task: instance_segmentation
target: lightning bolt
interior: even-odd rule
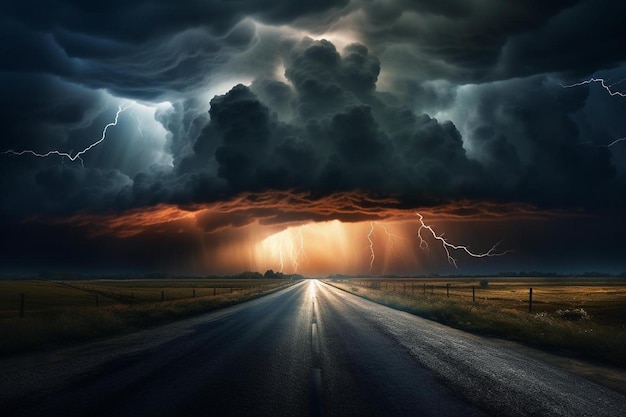
[[[579,143],[579,145],[587,145],[595,147],[608,148],[612,147],[613,146],[618,143],[626,140],[626,136],[621,138],[617,139],[608,144],[604,145],[600,145],[593,143],[595,142],[588,141]]]
[[[295,267],[296,273],[299,266],[299,262],[296,260],[301,258],[307,260],[309,259],[304,248],[304,237],[302,232],[302,228],[306,227],[306,225],[299,228],[298,229],[297,235],[298,239],[298,249],[296,253],[295,262]]]
[[[404,238],[400,236],[390,232],[388,228],[383,224],[379,224],[377,223],[378,226],[382,228],[385,233],[388,237],[389,244],[391,248],[392,252],[395,252],[394,238],[405,240]]]
[[[284,264],[283,245],[283,241],[281,240],[279,244],[278,251],[279,249],[279,259],[280,267],[279,272],[282,273],[284,269]]]
[[[432,226],[428,225],[424,222],[424,218],[420,213],[416,213],[419,218],[420,226],[417,232],[417,234],[420,240],[420,248],[428,252],[429,250],[429,245],[422,235],[422,231],[429,231],[433,238],[439,241],[444,249],[449,263],[458,269],[457,261],[451,254],[450,250],[460,250],[472,257],[478,258],[502,256],[513,251],[509,250],[502,252],[496,252],[497,247],[500,242],[498,242],[489,249],[489,251],[481,253],[476,253],[470,250],[467,246],[461,245],[456,245],[449,242],[443,237],[443,233],[439,235],[435,232]]]
[[[395,252],[394,242],[393,240],[394,238],[403,239],[402,237],[392,233],[389,230],[385,225],[380,223],[371,221],[370,224],[370,229],[367,236],[369,250],[370,252],[370,262],[369,267],[370,271],[372,270],[376,257],[373,239],[374,234],[376,226],[382,228],[384,232],[387,236],[392,252]]]
[[[277,264],[275,267],[278,272],[284,273],[286,268],[292,267],[292,272],[296,273],[302,265],[303,260],[308,262],[309,258],[305,250],[305,242],[304,229],[308,225],[303,225],[295,227],[290,227],[265,239],[263,243],[267,244],[273,258]]]
[[[617,96],[626,98],[626,93],[618,91],[614,91],[610,88],[622,82],[623,80],[613,84],[609,85],[607,84],[605,79],[601,78],[592,78],[576,83],[567,85],[559,84],[564,88],[570,88],[577,87],[594,83],[598,83],[608,92],[610,96]]]
[[[621,97],[626,98],[626,93],[612,89],[612,87],[625,81],[626,80],[621,80],[615,83],[611,84],[607,84],[607,81],[603,78],[592,78],[576,83],[567,85],[559,84],[564,88],[572,88],[590,84],[595,83],[599,83],[604,90],[611,96],[617,96]],[[626,140],[626,137],[616,139],[607,145],[598,145],[591,141],[583,142],[579,143],[579,145],[589,145],[594,147],[609,148],[616,144]]]
[[[299,250],[294,243],[294,239],[290,237],[289,253],[294,270],[296,273],[300,265],[298,260],[299,254]]]
[[[374,232],[374,222],[370,222],[370,230],[367,236],[367,239],[369,243],[370,255],[370,271],[372,270],[375,259],[375,254],[372,236]]]
[[[137,130],[140,136],[143,138],[146,136],[144,136],[143,127],[143,123],[141,119],[136,115],[134,116],[137,122]]]
[[[78,159],[84,169],[84,163],[82,156],[101,143],[105,140],[109,128],[117,126],[120,114],[132,106],[132,104],[125,107],[119,106],[113,122],[108,123],[103,129],[100,139],[92,143],[82,150],[73,155],[71,152],[64,152],[57,150],[52,150],[45,153],[39,153],[32,150],[21,150],[23,151],[8,150],[1,153],[19,156],[26,154],[41,158],[46,158],[55,155],[67,158],[74,163]]]

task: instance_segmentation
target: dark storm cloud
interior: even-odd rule
[[[257,42],[255,26],[244,18],[251,18],[271,24],[285,24],[304,16],[319,16],[343,6],[348,2],[343,0],[327,0],[318,2],[288,1],[265,1],[229,2],[223,1],[187,1],[182,4],[159,0],[124,2],[114,1],[100,4],[60,0],[53,3],[37,0],[29,0],[24,2],[7,2],[1,6],[2,36],[0,40],[0,52],[12,58],[3,60],[0,69],[7,71],[43,72],[58,75],[93,88],[105,88],[117,95],[150,100],[166,97],[204,87],[213,74]]]
[[[617,202],[610,190],[622,187],[623,179],[617,176],[612,154],[607,148],[586,146],[585,142],[589,140],[580,130],[571,115],[582,110],[589,90],[575,91],[564,89],[551,79],[541,78],[522,79],[475,87],[459,95],[459,107],[471,107],[473,113],[463,121],[468,128],[466,140],[474,155],[492,175],[496,175],[504,182],[509,182],[509,198],[518,198],[538,204],[571,205],[612,205]]]
[[[426,115],[415,115],[409,108],[387,106],[376,96],[375,85],[380,65],[362,44],[350,44],[340,54],[330,42],[305,39],[290,51],[285,73],[292,87],[275,81],[252,86],[271,99],[289,99],[297,117],[291,122],[282,122],[274,111],[247,87],[238,84],[229,93],[211,99],[210,120],[196,140],[192,153],[180,163],[185,178],[191,179],[189,166],[206,173],[215,168],[215,175],[225,182],[231,193],[277,189],[309,190],[321,194],[357,189],[374,192],[421,196],[427,195],[434,198],[465,197],[479,193],[490,180],[479,164],[468,158],[459,132],[451,122],[441,123]],[[191,199],[211,198],[211,190],[203,195],[194,194]],[[425,196],[411,199],[427,201]]]
[[[36,75],[16,74],[9,73],[0,75],[0,93],[3,97],[3,110],[0,114],[0,124],[3,128],[0,140],[0,149],[32,149],[40,153],[65,146],[69,149],[81,149],[84,145],[84,136],[97,137],[100,132],[89,129],[90,121],[99,120],[102,112],[106,107],[106,100],[102,93],[67,83],[50,76],[41,74]],[[130,183],[130,179],[115,169],[110,170],[94,168],[83,169],[77,164],[61,165],[59,159],[21,158],[3,154],[0,166],[0,188],[4,197],[0,209],[10,222],[16,216],[25,217],[42,212],[67,213],[83,207],[105,207],[107,201],[117,200],[117,190]]]
[[[14,2],[3,4],[3,11],[10,21],[29,26],[41,31],[51,31],[60,27],[78,33],[87,33],[104,38],[136,43],[173,34],[194,27],[205,27],[217,34],[225,34],[243,17],[255,17],[268,23],[280,24],[289,23],[300,17],[319,13],[346,5],[347,0],[325,0],[314,2],[286,0],[276,1],[265,0],[232,2],[215,0],[201,1],[186,1],[175,3],[165,0],[111,1],[104,3],[99,3],[65,0],[56,1],[52,4],[41,0],[27,0],[20,2]]]
[[[183,202],[209,201],[219,195],[268,190],[307,190],[320,195],[341,191],[359,190],[396,196],[407,205],[421,205],[462,198],[526,202],[554,207],[574,205],[578,207],[622,204],[611,190],[624,182],[617,174],[611,152],[605,148],[581,146],[588,139],[571,116],[582,110],[588,101],[589,88],[563,89],[552,77],[542,76],[470,86],[461,89],[449,83],[440,89],[430,86],[440,109],[447,109],[451,114],[466,111],[459,119],[463,126],[464,136],[452,122],[441,122],[430,116],[418,113],[375,90],[381,63],[364,45],[352,44],[339,53],[331,42],[305,39],[293,46],[286,56],[284,73],[290,84],[275,80],[260,79],[250,87],[240,85],[210,101],[210,119],[196,138],[191,151],[175,167],[180,176],[170,185],[185,184],[176,195]]]
[[[370,45],[393,66],[392,70],[403,76],[409,76],[418,71],[421,77],[462,79],[469,80],[485,77],[497,62],[502,49],[511,35],[533,29],[547,20],[559,10],[561,5],[554,2],[537,8],[525,1],[502,2],[498,1],[462,2],[452,1],[379,1],[359,2],[361,13],[352,14],[350,23],[357,26],[365,37],[364,41]]]
[[[490,199],[500,201],[530,202],[540,205],[602,205],[617,198],[604,199],[605,191],[620,184],[608,149],[580,146],[584,139],[570,115],[584,106],[589,91],[564,89],[549,79],[540,77],[472,86],[444,95],[441,108],[468,107],[473,112],[463,120],[466,138],[451,121],[441,122],[426,114],[420,114],[375,90],[381,63],[363,44],[349,44],[340,53],[330,41],[304,38],[285,53],[285,75],[289,83],[261,78],[249,87],[238,85],[225,94],[213,97],[208,112],[202,110],[204,104],[196,98],[176,102],[171,108],[156,112],[156,117],[169,132],[169,148],[173,158],[173,168],[154,166],[137,174],[117,172],[106,165],[85,169],[85,174],[77,174],[77,166],[41,168],[31,174],[38,197],[47,203],[40,206],[55,213],[78,209],[101,210],[108,207],[117,209],[161,203],[183,204],[209,202],[250,191],[283,190],[309,191],[320,196],[342,191],[357,190],[396,197],[407,206],[430,205],[455,199]],[[78,101],[91,91],[75,87]],[[292,119],[281,118],[289,108]],[[70,100],[66,113],[73,113]]]
[[[5,71],[43,72],[57,75],[94,88],[103,88],[126,97],[153,99],[188,93],[205,85],[215,73],[236,61],[239,70],[264,58],[250,51],[258,47],[268,54],[250,18],[267,25],[289,25],[319,33],[329,30],[350,30],[381,59],[389,75],[397,78],[448,79],[456,82],[483,81],[558,71],[580,76],[624,62],[624,52],[617,45],[624,40],[621,18],[626,8],[620,0],[583,1],[565,0],[547,2],[484,0],[474,2],[429,0],[349,0],[312,2],[296,1],[188,1],[181,4],[160,0],[124,2],[89,3],[60,0],[53,3],[30,0],[21,2],[5,2],[0,10],[2,29],[0,50],[6,58],[0,66]],[[355,82],[370,82],[375,63],[362,74],[353,74]],[[250,52],[250,61],[240,61],[241,56]]]
[[[259,99],[275,112],[280,119],[285,120],[291,119],[293,115],[292,102],[295,98],[294,94],[290,86],[282,82],[277,80],[260,78],[254,81],[250,87],[251,89]]]
[[[115,170],[82,169],[76,166],[52,166],[38,172],[35,176],[35,181],[44,197],[40,200],[50,205],[51,210],[67,207],[90,207],[98,210],[108,207],[107,201],[116,200],[121,187],[130,184],[129,178]],[[43,210],[40,205],[37,210]]]
[[[91,111],[97,111],[105,105],[102,93],[74,85],[45,74],[4,73],[0,77],[0,90],[3,101],[0,119],[3,129],[3,133],[0,137],[1,145],[4,149],[21,145],[25,147],[34,147],[40,145],[45,141],[45,145],[52,147],[57,146],[65,140],[63,127],[79,125]]]
[[[5,3],[1,8],[2,32],[0,50],[7,59],[0,65],[3,71],[37,72],[57,75],[92,88],[105,88],[117,95],[152,100],[184,95],[204,87],[215,74],[235,64],[238,72],[265,59],[270,52],[259,37],[249,17],[267,25],[287,24],[317,32],[329,29],[349,28],[382,60],[389,75],[396,78],[447,79],[464,82],[497,79],[555,71],[581,75],[625,61],[623,51],[613,46],[623,40],[620,18],[625,6],[617,0],[544,2],[483,0],[479,2],[380,0],[369,1],[277,2],[187,2],[181,5],[163,1],[108,2],[100,5],[63,1],[49,2],[30,1]],[[352,81],[372,84],[376,63],[372,62],[368,68],[358,66],[365,73],[352,75]],[[354,51],[354,59],[359,59],[358,51]],[[352,58],[345,58],[348,67]],[[350,67],[343,70],[348,76]]]
[[[510,37],[503,50],[497,72],[503,76],[536,74],[542,72],[566,72],[575,78],[595,72],[598,68],[609,68],[623,63],[626,57],[624,51],[617,46],[626,40],[626,35],[620,17],[626,13],[626,3],[616,0],[577,2],[567,9],[562,11],[548,20],[535,30],[523,32]]]
[[[285,76],[290,80],[298,94],[295,106],[298,116],[304,120],[320,118],[322,116],[332,114],[343,109],[348,105],[371,101],[372,96],[380,70],[380,64],[377,58],[370,55],[366,47],[359,44],[348,45],[341,56],[332,43],[326,40],[316,41],[305,39],[292,50],[286,63]]]
[[[474,2],[442,1],[402,1],[376,0],[355,2],[360,12],[351,14],[348,25],[358,28],[363,40],[373,49],[398,77],[410,78],[449,79],[458,82],[472,82],[531,75],[554,71],[574,73],[578,76],[590,73],[599,68],[611,67],[625,61],[624,51],[614,46],[625,40],[621,20],[626,6],[619,0],[586,1],[568,0],[545,2],[522,0],[509,1],[485,0]]]
[[[170,139],[170,149],[175,165],[180,166],[179,160],[189,152],[194,143],[189,139],[198,137],[209,121],[209,115],[204,109],[207,105],[196,97],[192,97],[185,100],[174,103],[172,107],[156,112],[155,117],[169,133]],[[215,149],[204,152],[203,149],[197,149],[196,153],[202,154],[207,153],[211,153]]]

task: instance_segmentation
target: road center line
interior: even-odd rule
[[[324,415],[323,410],[322,400],[321,373],[321,369],[317,368],[312,369],[311,380],[312,395],[311,408],[311,416],[320,417]]]
[[[319,340],[317,327],[317,323],[312,323],[312,346],[313,354],[315,359],[319,359],[320,353]]]
[[[311,320],[311,340],[312,356],[313,360],[312,364],[311,383],[311,409],[310,415],[318,417],[324,415],[322,399],[322,385],[321,362],[320,344],[318,332],[315,299],[315,293],[313,293]]]

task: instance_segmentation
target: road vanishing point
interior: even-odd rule
[[[492,339],[473,335],[368,301],[316,280],[305,280],[288,288],[254,300],[200,316],[136,333],[51,352],[8,358],[0,361],[0,416],[409,416],[626,416],[626,396]]]

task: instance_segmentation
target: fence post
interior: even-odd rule
[[[472,286],[472,301],[475,302],[475,286]]]
[[[426,284],[423,284],[423,294],[426,294]]]
[[[193,289],[193,298],[197,297],[196,296],[196,291],[197,290]]]
[[[446,296],[449,297],[449,292],[450,284],[446,284]]]
[[[431,284],[431,294],[434,294],[434,284]]]
[[[533,291],[532,286],[529,291],[529,313],[532,313],[532,301]]]
[[[99,307],[99,294],[96,294],[96,307]]]
[[[216,289],[214,286],[213,291],[213,296],[217,295],[216,294]]]
[[[25,302],[25,295],[23,292],[20,296],[20,310],[19,317],[22,318],[25,316],[25,310],[24,312]]]
[[[403,293],[406,293],[406,282],[404,282],[403,285]]]
[[[134,293],[135,292],[131,293],[131,304],[134,304]]]
[[[164,291],[161,291],[161,302],[165,301],[164,300]]]

